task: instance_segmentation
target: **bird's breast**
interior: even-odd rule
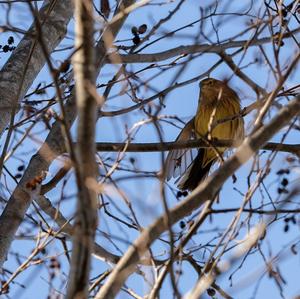
[[[200,105],[197,112],[195,119],[195,130],[198,137],[206,137],[209,132],[212,138],[225,139],[234,139],[238,128],[240,126],[239,119],[224,122],[219,124],[215,126],[216,122],[223,120],[234,115],[238,114],[240,110],[240,106],[238,101],[225,99],[220,101],[214,105]]]

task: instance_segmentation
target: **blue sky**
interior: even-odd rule
[[[292,254],[287,244],[296,240],[299,233],[299,224],[290,226],[290,230],[284,234],[284,220],[279,220],[270,227],[261,248],[266,257],[273,256],[286,246],[287,253],[284,262],[280,262],[280,271],[288,283],[284,288],[284,294],[288,299],[299,293],[298,279],[299,275],[299,257]],[[119,185],[131,201],[140,223],[144,227],[150,224],[164,210],[159,195],[159,184],[157,180],[149,178],[121,181]],[[178,74],[180,67],[171,68],[160,75],[157,69],[144,71],[139,77],[142,81],[155,76],[147,88],[141,87],[137,95],[144,99],[167,87],[177,74],[176,83],[192,78],[209,69],[220,58],[213,54],[205,54],[193,59],[183,71]],[[242,268],[235,273],[232,287],[228,278],[232,271],[217,283],[235,298],[252,298],[253,286],[252,279],[257,277],[257,271],[264,269],[264,262],[261,254],[252,254],[246,261]],[[199,90],[198,81],[168,93],[164,100],[165,107],[159,113],[163,115],[179,117],[187,122],[196,112]],[[147,115],[140,110],[112,118],[101,118],[97,123],[97,141],[114,141],[121,142],[125,140],[127,130],[133,127],[136,122],[146,119]],[[16,281],[26,286],[26,290],[16,286],[12,286],[11,298],[46,298],[49,288],[48,284],[49,274],[43,265],[33,266],[18,277]],[[133,37],[130,32],[131,26],[138,26],[144,23],[150,28],[159,20],[167,15],[177,2],[172,4],[142,8],[131,14],[117,39],[121,40]],[[137,237],[137,232],[118,223],[101,212],[98,240],[101,245],[117,254],[124,253],[127,247],[125,243],[116,241],[118,249],[103,236],[103,232],[119,236],[123,239],[131,241]],[[231,178],[223,187],[220,196],[220,203],[214,205],[215,209],[238,207],[244,198],[234,188],[245,194],[247,190],[247,177],[252,164],[251,160],[236,173],[238,180],[233,186]],[[75,185],[71,174],[65,186],[61,184],[47,195],[52,202],[59,206],[64,215],[73,216],[75,204]],[[143,53],[151,53],[158,52],[182,45],[190,45],[195,42],[194,37],[199,33],[199,23],[144,49]],[[246,74],[257,83],[271,91],[275,84],[265,65],[249,65],[257,53],[257,48],[249,48],[241,63]],[[199,19],[200,14],[199,2],[195,0],[188,0],[171,20],[160,28],[156,36]],[[211,240],[216,232],[208,233],[212,230],[222,231],[232,219],[233,213],[216,215],[202,226],[199,233],[188,243],[187,250]],[[131,167],[130,158],[135,158],[135,167],[144,171],[160,171],[160,153],[128,153],[125,158],[123,165]],[[231,15],[218,31],[221,41],[236,35],[243,30],[251,18]],[[277,199],[277,189],[282,178],[275,174],[285,163],[286,154],[279,153],[272,165],[270,174],[264,183],[272,198]],[[228,84],[240,94],[242,108],[255,101],[255,95],[247,85],[234,75]],[[48,255],[59,255],[62,269],[54,283],[57,288],[61,288],[60,281],[69,271],[61,242],[55,241],[48,248]],[[105,111],[116,110],[133,105],[126,95],[118,95],[122,85],[113,87],[111,95],[116,95],[105,104]],[[258,289],[256,298],[280,298],[278,290],[272,279],[265,275]],[[30,21],[24,5],[13,5],[10,14],[12,23],[23,28],[28,28]],[[185,293],[192,288],[197,278],[190,266],[184,263],[181,269],[183,273],[179,286],[181,292]],[[158,138],[153,125],[148,124],[141,127],[134,135],[134,142],[157,142]],[[127,280],[127,285],[141,295],[148,288],[142,276],[134,275]],[[26,256],[34,247],[34,241],[15,240],[12,250]],[[112,200],[125,215],[121,215],[110,203],[109,210],[125,219],[130,213],[118,194],[111,192]],[[243,3],[239,1],[220,1],[218,12],[241,11]],[[180,130],[167,123],[161,123],[164,141],[170,141],[175,139]],[[211,73],[211,77],[222,79],[230,77],[233,73],[224,63]],[[106,65],[101,72],[97,83],[107,82],[115,70],[116,66]],[[281,54],[282,62],[290,56],[296,49],[292,40],[287,40]],[[169,247],[161,242],[155,242],[153,249],[154,254],[164,258]],[[266,190],[259,190],[253,198],[253,206],[268,202]],[[108,265],[93,258],[92,276],[105,271]],[[39,146],[29,141],[14,155],[18,157],[24,152],[32,153]],[[288,179],[297,185],[299,178],[299,168],[296,163]],[[51,82],[47,68],[43,68],[34,85],[41,81]],[[168,278],[161,292],[161,298],[170,298],[171,287]],[[204,25],[205,32],[215,43],[216,35],[212,33],[212,23],[208,20]],[[207,253],[200,249],[194,253],[194,258],[204,262]],[[15,170],[21,163],[13,156],[8,162],[10,169]],[[245,118],[247,132],[251,130],[254,112]],[[290,143],[297,143],[299,133],[292,132],[286,140]],[[4,265],[12,271],[16,269],[17,265],[13,257]],[[37,126],[35,132],[40,132],[38,137],[42,139],[47,135],[42,124]],[[175,206],[178,201],[168,190],[168,206]],[[60,52],[53,55],[53,61],[59,64],[66,55]],[[47,180],[56,173],[60,163],[56,162],[50,169]],[[247,230],[247,225],[243,227],[233,243],[243,239]],[[262,1],[257,1],[251,11],[254,16],[261,9]],[[137,71],[148,64],[129,65],[127,71]],[[286,87],[297,83],[298,72],[288,80]],[[117,154],[107,153],[100,153],[101,159],[115,158]],[[255,225],[263,217],[255,215],[250,220],[251,225]],[[11,33],[1,33],[0,41],[3,45]],[[263,166],[270,152],[261,154],[261,164]],[[148,278],[154,273],[148,268],[142,267]],[[9,54],[1,54],[0,64],[3,65]],[[152,113],[156,108],[159,102],[155,100],[151,105]],[[122,291],[117,298],[131,298]],[[180,234],[182,230],[177,223],[173,229]],[[74,42],[70,39],[66,39],[61,44],[68,45]],[[236,40],[247,40],[250,35],[243,35]],[[126,173],[119,171],[113,178],[121,177]],[[282,131],[273,139],[278,141],[284,132]],[[6,12],[3,5],[0,9],[2,18]],[[76,123],[71,130],[76,139]],[[213,1],[200,1],[203,7]],[[193,213],[183,220],[188,221],[197,213]],[[10,190],[14,188],[13,182],[8,179]],[[199,43],[207,43],[201,35]],[[235,59],[237,63],[243,56],[238,55]],[[73,21],[69,27],[72,37]],[[164,65],[174,59],[158,63]],[[265,47],[267,53],[271,53],[271,48]],[[131,41],[118,44],[131,45]],[[298,25],[292,21],[291,27]],[[275,108],[271,114],[277,114]],[[247,213],[241,219],[246,220]],[[29,157],[23,158],[28,163]],[[32,207],[31,212],[37,217]],[[19,37],[14,35],[17,43]],[[174,187],[173,180],[169,184]],[[267,30],[261,37],[267,35]]]

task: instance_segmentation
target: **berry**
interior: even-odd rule
[[[10,36],[7,41],[8,44],[10,45],[14,43],[14,39],[13,36]]]
[[[135,45],[138,45],[140,42],[140,37],[137,35],[135,36],[134,37],[132,40]]]
[[[138,33],[138,31],[137,27],[133,26],[131,29],[132,34],[136,36]]]
[[[140,34],[144,34],[147,30],[147,26],[148,25],[145,24],[141,25],[138,29],[138,33]]]

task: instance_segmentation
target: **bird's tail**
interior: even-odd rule
[[[204,167],[202,167],[203,163],[204,153],[204,149],[200,149],[197,156],[184,175],[180,180],[178,183],[178,188],[182,190],[188,190],[192,191],[193,190],[198,186],[200,182],[206,178],[209,172],[211,167],[213,164],[217,159],[213,159],[207,163],[206,163]]]

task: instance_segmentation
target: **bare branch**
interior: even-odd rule
[[[53,125],[51,130],[37,154],[33,156],[23,176],[8,202],[0,217],[0,266],[2,266],[6,258],[7,254],[16,232],[24,217],[26,211],[29,207],[31,203],[31,199],[25,188],[26,183],[36,176],[40,175],[42,171],[47,170],[54,159],[66,152],[65,144],[62,142],[63,138],[61,130],[61,122],[59,118]],[[74,122],[76,115],[75,95],[74,91],[65,105],[65,121],[69,126]],[[96,75],[98,75],[104,63],[106,52],[106,48],[104,45],[103,37],[96,46],[97,55],[96,62]],[[102,36],[108,35],[115,37],[124,23],[127,17],[127,14],[123,18],[114,23],[114,28],[107,27]],[[125,0],[119,9],[122,9],[123,5],[127,6],[132,4],[134,0]]]
[[[95,64],[94,41],[93,35],[94,31],[93,6],[92,1],[75,0],[75,45],[77,49],[73,59],[76,90],[76,98],[79,117],[78,118],[78,155],[75,167],[78,191],[77,208],[75,220],[75,232],[73,236],[73,247],[67,294],[66,298],[88,298],[88,291],[91,257],[97,224],[97,194],[93,186],[96,182],[95,144],[94,143],[97,112],[96,113],[97,102],[91,90],[95,89]]]
[[[267,142],[276,132],[289,123],[292,118],[300,113],[300,97],[297,97],[286,106],[266,125],[257,130],[253,135],[249,136],[238,149],[236,153],[230,158],[215,172],[206,180],[199,185],[188,197],[174,208],[170,210],[169,221],[174,224],[180,219],[207,201],[213,201],[223,183],[230,176],[243,164],[254,155],[257,150]],[[97,299],[108,298],[114,298],[120,289],[126,279],[134,269],[136,264],[143,256],[155,239],[167,229],[165,218],[165,214],[153,222],[148,228],[143,231],[116,266],[105,284],[96,296]]]
[[[205,53],[212,53],[219,54],[223,53],[227,49],[242,48],[246,47],[257,46],[272,42],[274,38],[273,36],[259,39],[255,39],[250,42],[250,44],[248,40],[236,41],[231,41],[224,43],[220,45],[216,44],[211,45],[207,44],[193,45],[180,46],[164,51],[155,53],[145,54],[126,54],[128,55],[121,54],[117,54],[113,53],[108,56],[108,63],[119,63],[120,59],[124,63],[152,63],[169,59],[177,56],[190,54]],[[299,28],[289,33],[284,34],[282,38],[290,38],[296,33],[300,31]]]
[[[234,141],[226,140],[214,140],[209,143],[200,139],[196,140],[192,140],[183,142],[175,142],[153,143],[133,143],[97,142],[96,145],[97,151],[102,152],[117,152],[122,151],[125,147],[127,152],[154,152],[167,151],[177,149],[199,148],[218,147],[235,147],[236,145]],[[300,157],[300,144],[287,144],[270,142],[259,148],[262,150],[278,151],[290,153],[294,154]]]

